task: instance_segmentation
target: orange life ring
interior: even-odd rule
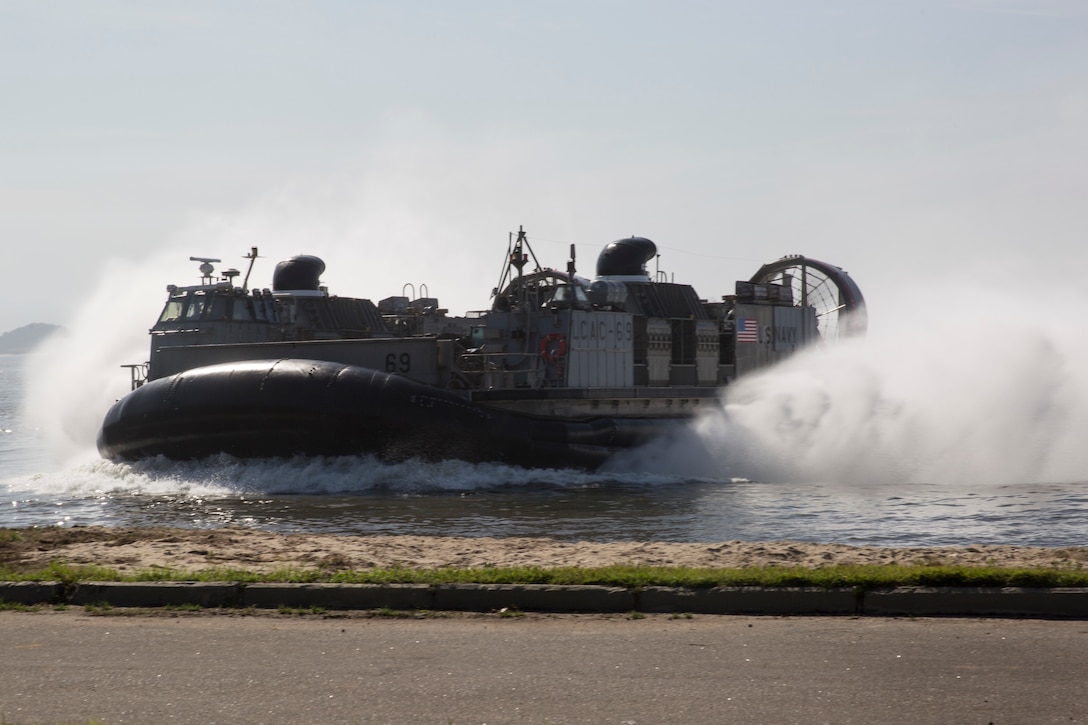
[[[553,363],[566,356],[567,350],[567,342],[564,336],[559,333],[550,333],[542,338],[540,343],[539,350],[541,355],[546,362]]]

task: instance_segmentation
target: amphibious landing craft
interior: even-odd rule
[[[257,248],[248,255],[249,268],[240,287],[234,268],[215,275],[216,259],[191,257],[200,264],[201,284],[169,287],[167,302],[152,330],[149,361],[131,367],[133,389],[108,410],[97,439],[102,457],[129,460],[147,457],[196,458],[224,452],[238,457],[369,454],[392,460],[412,458],[499,461],[534,467],[597,467],[618,450],[640,446],[718,403],[720,387],[818,341],[865,333],[866,320],[863,294],[840,267],[795,255],[768,264],[717,300],[701,299],[691,286],[668,281],[664,272],[647,272],[647,264],[658,257],[654,242],[637,236],[609,243],[600,253],[592,280],[576,273],[573,244],[565,271],[540,266],[523,230],[511,236],[490,309],[452,317],[425,288],[378,301],[332,295],[319,283],[325,262],[314,256],[295,256],[277,264],[270,289],[248,288]]]

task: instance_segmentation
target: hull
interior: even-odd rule
[[[590,417],[579,419],[547,419],[486,407],[457,393],[361,366],[319,360],[279,359],[238,362],[200,367],[149,382],[120,399],[107,413],[98,437],[98,449],[104,458],[130,460],[160,455],[175,459],[193,459],[221,453],[242,457],[375,454],[389,461],[403,459],[497,461],[533,467],[597,467],[618,450],[635,447],[682,424],[686,417]]]

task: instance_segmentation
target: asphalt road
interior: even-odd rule
[[[1088,723],[1088,621],[708,616],[628,618],[622,615],[456,615],[419,619],[261,615],[90,615],[74,608],[66,611],[0,612],[0,723],[204,723],[613,723],[621,725],[659,723]]]

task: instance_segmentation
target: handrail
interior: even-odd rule
[[[134,364],[124,364],[120,366],[123,368],[129,368],[130,372],[130,389],[135,390],[147,382],[149,365],[149,362]]]

